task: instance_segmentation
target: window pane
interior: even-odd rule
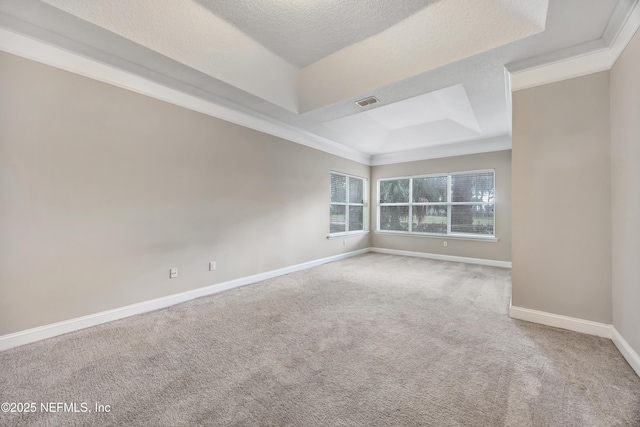
[[[494,235],[494,205],[486,205],[456,205],[452,206],[451,225],[451,231],[455,233],[463,233],[487,235]]]
[[[345,232],[346,230],[346,205],[330,205],[330,233]]]
[[[409,203],[409,179],[400,179],[398,180],[394,180],[380,181],[380,203]]]
[[[331,173],[331,202],[346,203],[346,183],[347,177],[342,175],[335,174]]]
[[[363,230],[363,206],[349,206],[349,231],[354,231]]]
[[[409,206],[380,206],[380,230],[408,231],[408,218]]]
[[[484,172],[484,173],[452,175],[452,202],[477,202],[494,203],[494,172]]]
[[[447,234],[447,205],[430,205],[428,206],[413,206],[412,211],[413,216],[412,225],[412,231],[415,232]]]
[[[363,203],[364,199],[363,198],[363,181],[364,180],[352,177],[349,177],[349,203]]]
[[[447,202],[447,176],[440,176],[436,177],[413,178],[413,202],[419,203],[436,202]]]

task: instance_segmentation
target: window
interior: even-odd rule
[[[382,179],[378,180],[378,231],[440,235],[462,235],[482,237],[494,237],[494,214],[495,198],[494,171],[492,170]]]
[[[331,172],[330,177],[331,184],[330,201],[330,234],[339,234],[355,232],[364,232],[365,226],[366,179],[335,172]]]

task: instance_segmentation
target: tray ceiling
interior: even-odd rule
[[[584,51],[603,49],[605,34],[614,33],[637,0],[530,0],[525,2],[510,0],[366,0],[135,0],[0,0],[0,26],[113,66],[202,99],[292,129],[328,143],[376,156],[464,142],[464,146],[509,134],[510,126],[504,70],[506,63],[529,67]],[[381,101],[363,110],[354,101],[373,95]]]

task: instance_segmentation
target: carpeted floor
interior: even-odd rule
[[[510,270],[490,267],[377,254],[367,254],[200,299],[166,309],[117,321],[0,353],[0,402],[36,402],[36,414],[0,413],[0,425],[50,426],[57,425],[171,426],[192,425],[259,426],[640,426],[640,380],[609,340],[509,319],[507,313],[510,290]],[[42,402],[59,411],[58,402],[77,403],[76,411],[87,409],[92,412],[42,412]],[[95,413],[95,404],[110,405],[110,412]]]

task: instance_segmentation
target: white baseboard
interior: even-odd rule
[[[606,338],[611,338],[611,325],[561,315],[524,308],[510,305],[509,312],[509,316],[512,318],[554,327]]]
[[[266,280],[272,278],[370,252],[417,257],[511,268],[510,262],[488,260],[379,248],[365,248],[259,274],[176,294],[72,319],[5,335],[0,337],[0,351],[90,327],[131,316],[164,308],[201,297]],[[512,318],[607,338],[611,339],[636,373],[640,376],[640,357],[612,325],[584,320],[510,305],[509,314]]]
[[[353,251],[299,264],[226,282],[163,297],[126,306],[51,324],[6,335],[0,337],[0,351],[90,327],[131,316],[164,308],[194,299],[283,275],[369,252],[370,248]]]
[[[620,334],[612,325],[596,322],[560,315],[510,305],[509,312],[509,316],[512,318],[568,330],[611,339],[624,358],[634,370],[639,377],[640,375],[640,357]]]
[[[620,352],[634,370],[639,377],[640,375],[640,357],[616,329],[613,326],[611,330],[612,331],[611,338],[613,342],[616,346]]]
[[[383,249],[379,248],[366,248],[359,250],[345,253],[307,262],[284,268],[192,290],[126,306],[89,315],[63,321],[5,335],[0,337],[0,351],[90,327],[131,316],[164,308],[197,298],[265,280],[327,263],[370,252],[375,252],[422,257],[451,261],[490,265],[511,268],[511,263],[470,258]]]
[[[404,256],[408,256],[433,259],[438,260],[467,263],[491,266],[506,268],[512,268],[512,262],[464,257],[447,255],[410,251],[381,248],[371,248],[371,253],[372,252]]]

